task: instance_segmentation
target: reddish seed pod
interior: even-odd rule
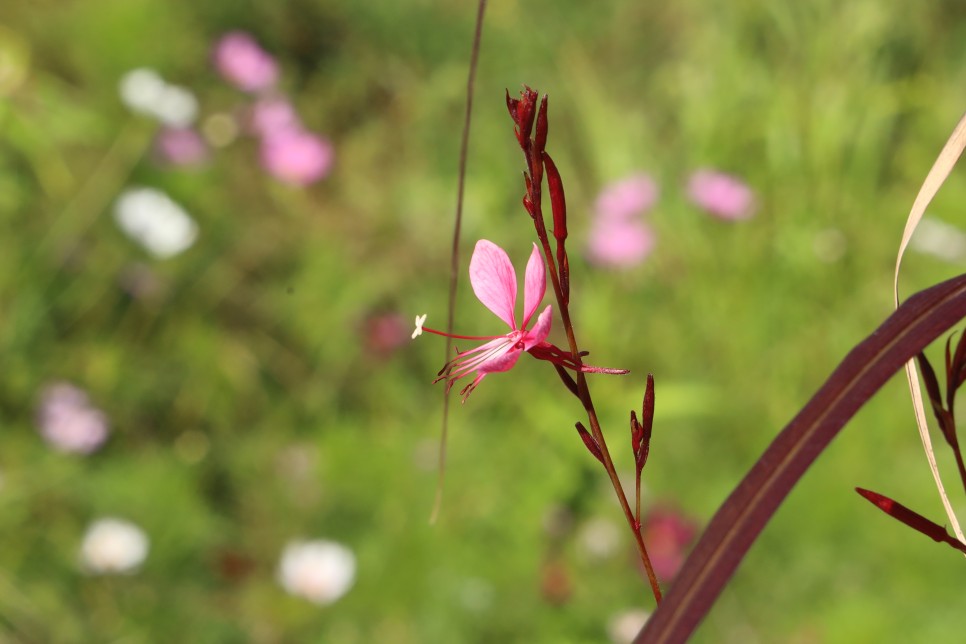
[[[543,152],[545,148],[548,134],[547,99],[546,94],[541,101],[539,109],[536,118],[536,130],[534,144],[535,151],[539,154]]]
[[[603,464],[604,460],[599,446],[593,437],[580,422],[576,422],[575,426],[583,442],[588,450],[597,460]]]
[[[542,155],[546,173],[554,225],[553,231],[555,239],[562,242],[568,237],[567,224],[567,217],[565,196],[561,177],[558,170],[549,154],[544,151]]]
[[[517,113],[515,119],[519,129],[519,136],[521,144],[529,140],[532,132],[534,120],[536,112],[536,105],[537,93],[527,86],[521,94],[521,99],[517,102],[516,109]]]
[[[518,106],[520,102],[518,99],[514,99],[510,97],[508,89],[506,91],[506,101],[507,107],[512,119],[517,123],[517,116]]]
[[[631,440],[633,453],[637,455],[640,449],[643,436],[643,430],[640,425],[637,418],[636,412],[632,410],[630,413],[630,418]]]

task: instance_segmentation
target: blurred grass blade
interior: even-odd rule
[[[923,183],[910,211],[897,255],[894,276],[894,305],[898,308],[899,299],[898,282],[902,258],[911,238],[925,211],[954,167],[966,146],[966,114],[964,114],[955,128]],[[929,434],[915,362],[910,359],[905,368],[908,385],[910,389],[918,430],[934,481],[953,529],[960,541],[966,541],[943,485]]]
[[[693,552],[684,565],[671,589],[637,638],[637,642],[684,642],[702,620],[754,541],[795,484],[850,418],[905,364],[931,342],[966,316],[966,275],[962,275],[914,295],[901,306],[876,330],[850,352],[817,393],[775,439],[717,512]]]

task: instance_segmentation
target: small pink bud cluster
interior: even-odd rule
[[[251,131],[260,139],[260,158],[263,168],[272,176],[284,183],[299,186],[309,185],[325,177],[330,172],[334,157],[334,148],[328,140],[306,129],[289,99],[280,94],[277,87],[279,72],[276,61],[247,33],[236,31],[224,35],[215,46],[213,57],[215,66],[224,79],[242,91],[257,96],[249,114]]]

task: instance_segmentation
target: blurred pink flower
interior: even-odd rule
[[[309,132],[297,129],[291,129],[276,133],[263,139],[261,147],[261,159],[263,167],[273,176],[283,182],[295,185],[308,185],[326,176],[330,170],[334,157],[333,147],[328,141]]]
[[[301,121],[293,106],[287,99],[276,96],[259,98],[253,106],[251,114],[251,128],[258,136],[267,137],[282,133],[301,129]]]
[[[68,383],[54,383],[43,390],[37,416],[37,420],[41,434],[49,444],[60,451],[87,454],[99,448],[108,436],[108,422],[104,413],[90,405],[87,394],[82,390]]]
[[[655,507],[645,518],[642,529],[655,573],[663,582],[670,582],[677,574],[686,557],[687,550],[697,533],[697,527],[694,521],[677,511],[666,507]]]
[[[275,60],[266,52],[259,45],[248,33],[235,31],[224,35],[217,43],[214,52],[214,64],[221,75],[228,81],[245,92],[259,92],[271,88],[277,80],[278,70]]]
[[[368,350],[384,358],[390,355],[409,341],[410,337],[409,327],[405,319],[398,312],[374,314],[365,320],[363,330],[365,345]]]
[[[191,128],[174,128],[166,127],[159,132],[155,141],[156,150],[164,161],[177,166],[186,166],[199,165],[208,160],[208,147],[204,140],[198,132]]]
[[[595,210],[598,217],[610,219],[625,219],[649,210],[656,202],[659,194],[659,190],[656,183],[648,174],[638,173],[608,184],[598,195],[595,205]]]
[[[625,221],[600,218],[593,223],[590,233],[587,254],[589,262],[601,266],[615,268],[630,268],[643,262],[653,250],[655,243],[655,235],[652,229],[641,221],[635,220]]]
[[[753,215],[755,208],[755,199],[752,190],[735,176],[708,169],[701,169],[691,175],[688,185],[688,195],[692,202],[712,215],[725,220],[740,220],[749,218]]]

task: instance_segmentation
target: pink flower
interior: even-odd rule
[[[696,536],[697,528],[693,521],[679,512],[672,509],[657,507],[652,510],[645,519],[642,530],[655,572],[662,581],[669,582],[675,577],[684,561],[688,547]]]
[[[655,245],[655,236],[651,228],[639,221],[618,221],[606,219],[597,219],[591,228],[588,246],[588,258],[592,263],[602,266],[617,268],[628,268],[638,265],[648,257]]]
[[[301,129],[301,121],[293,106],[287,99],[275,96],[261,98],[254,104],[251,114],[251,126],[255,133],[263,137],[268,137],[282,133]]]
[[[363,334],[364,342],[367,349],[383,357],[388,357],[407,342],[409,334],[408,328],[405,321],[401,315],[393,312],[389,313],[373,314],[364,321]]]
[[[514,311],[517,297],[517,277],[505,250],[487,240],[479,240],[476,245],[469,267],[470,282],[477,297],[486,307],[509,326],[511,331],[505,335],[463,338],[489,340],[485,344],[465,352],[460,352],[441,378],[447,379],[447,389],[457,380],[476,371],[476,378],[460,392],[465,399],[487,374],[507,371],[513,367],[521,354],[544,342],[549,334],[552,317],[552,307],[548,305],[540,314],[533,328],[528,331],[527,327],[544,296],[546,287],[546,270],[542,256],[535,243],[527,265],[524,282],[524,316],[521,324],[517,324]]]
[[[755,201],[754,196],[750,188],[734,176],[707,169],[702,169],[693,173],[688,184],[688,195],[692,202],[712,215],[725,220],[743,220],[752,216],[755,209]]]
[[[263,139],[261,147],[261,158],[263,167],[272,175],[281,181],[294,185],[308,185],[322,178],[328,174],[334,159],[334,152],[331,144],[326,140],[311,133],[297,129],[280,131]]]
[[[598,196],[595,205],[595,210],[598,217],[610,219],[626,219],[634,215],[642,213],[652,208],[656,201],[659,193],[657,185],[649,175],[642,173],[638,173],[612,183],[605,187]]]
[[[198,165],[208,160],[208,149],[204,140],[197,131],[191,128],[175,128],[165,127],[158,133],[155,143],[155,147],[163,160],[173,165],[184,166]]]
[[[228,81],[243,91],[250,92],[259,92],[271,88],[277,80],[278,70],[274,59],[260,47],[250,35],[244,32],[236,31],[224,35],[217,44],[214,51],[214,63],[220,74]]]
[[[527,265],[524,280],[524,317],[519,325],[514,313],[517,297],[517,277],[505,250],[487,240],[479,240],[476,245],[469,266],[470,281],[477,298],[492,312],[510,327],[509,334],[494,336],[476,336],[454,335],[449,337],[470,340],[487,340],[484,344],[464,352],[458,352],[456,358],[445,366],[435,381],[446,380],[448,392],[456,381],[475,372],[475,379],[460,391],[464,402],[487,374],[508,371],[514,366],[522,353],[527,352],[539,359],[548,360],[562,366],[587,372],[610,373],[628,373],[622,370],[598,368],[580,364],[569,354],[546,342],[551,326],[552,308],[549,304],[540,314],[532,328],[527,329],[544,296],[546,288],[546,270],[543,257],[535,243]],[[449,334],[423,326],[426,316],[417,316],[413,339],[425,331],[444,336]]]
[[[87,395],[83,390],[66,383],[57,383],[46,387],[42,394],[37,417],[40,432],[47,442],[60,451],[87,454],[97,450],[106,439],[108,432],[108,423],[105,415],[99,410],[90,405]]]

